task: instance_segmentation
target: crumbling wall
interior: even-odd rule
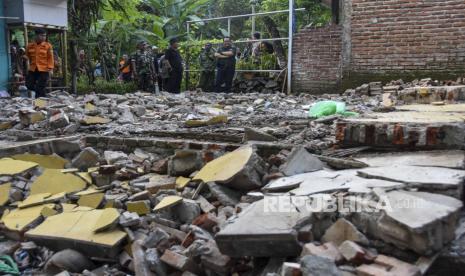
[[[310,92],[315,94],[319,93],[338,92],[342,73],[342,30],[341,26],[335,25],[330,25],[322,28],[310,28],[304,29],[294,36],[293,65],[293,90],[296,92]]]
[[[461,0],[408,0],[348,0],[343,2],[341,26],[332,26],[316,29],[305,29],[296,35],[294,45],[294,62],[293,67],[294,91],[315,93],[323,92],[334,92],[334,89],[344,90],[371,81],[387,81],[401,78],[408,81],[418,78],[430,77],[441,80],[454,79],[465,74],[465,2]]]

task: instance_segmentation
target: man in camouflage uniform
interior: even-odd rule
[[[199,83],[198,87],[202,89],[205,92],[209,92],[213,91],[215,79],[215,70],[216,64],[215,51],[212,47],[212,43],[207,43],[200,53],[199,59],[201,71]]]
[[[154,71],[153,66],[152,55],[147,50],[148,44],[144,41],[140,41],[137,46],[137,51],[133,55],[131,61],[133,75],[133,79],[137,82],[138,88],[142,91],[150,91],[153,87],[152,75]]]

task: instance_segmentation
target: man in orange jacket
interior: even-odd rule
[[[53,52],[52,45],[46,41],[46,33],[44,29],[40,29],[35,30],[36,36],[35,42],[29,43],[27,46],[26,53],[29,60],[29,70],[26,81],[26,85],[28,89],[36,92],[36,97],[42,97],[46,96],[46,88],[50,75],[54,68],[54,57]]]

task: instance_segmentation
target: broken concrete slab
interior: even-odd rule
[[[358,230],[355,226],[344,218],[340,218],[329,228],[326,231],[322,238],[322,242],[333,242],[337,246],[341,245],[344,241],[349,240],[364,245],[368,245],[369,242],[365,235]]]
[[[298,256],[301,252],[302,248],[297,239],[297,229],[301,227],[302,221],[310,218],[312,213],[306,208],[302,208],[300,212],[288,210],[279,210],[278,202],[271,202],[266,198],[252,204],[247,208],[237,215],[239,216],[232,220],[216,235],[215,239],[222,253],[232,257],[249,256],[263,257],[278,256]],[[296,198],[288,197],[287,204]]]
[[[375,189],[375,193],[380,197],[378,201],[361,202],[353,196],[347,196],[348,204],[359,204],[362,208],[362,212],[356,212],[351,214],[351,221],[360,230],[370,236],[392,244],[401,249],[409,249],[423,255],[428,255],[438,251],[446,244],[454,239],[455,235],[454,231],[456,228],[460,209],[462,208],[462,202],[452,197],[437,194],[422,192],[394,191],[388,192]],[[374,209],[374,205],[379,207],[382,209]]]
[[[245,146],[226,154],[208,163],[196,174],[193,180],[199,180],[205,182],[215,182],[235,189],[244,190],[250,190],[259,188],[262,186],[261,177],[264,173],[264,168],[263,160],[256,154],[251,146]]]
[[[392,165],[394,166],[366,168],[358,171],[358,175],[365,178],[372,178],[404,183],[410,188],[418,188],[427,191],[433,191],[451,195],[457,198],[461,198],[463,189],[463,182],[465,178],[465,171],[436,167],[424,167],[400,165]],[[446,193],[448,189],[450,193]]]
[[[120,250],[120,247],[126,236],[125,232],[115,229],[97,233],[94,231],[100,220],[104,210],[92,210],[90,211],[80,211],[64,213],[49,217],[40,225],[26,233],[26,237],[40,245],[44,245],[55,250],[67,249],[68,248],[75,249],[89,256],[102,257],[116,257]]]
[[[421,192],[393,191],[387,193],[387,200],[392,205],[392,210],[386,209],[386,215],[379,222],[380,233],[386,241],[391,242],[401,247],[407,247],[421,254],[426,254],[429,252],[438,250],[446,244],[454,239],[455,235],[454,233],[457,222],[459,212],[463,205],[462,202],[454,198],[436,194]],[[410,203],[410,206],[404,207],[405,202]],[[392,223],[397,224],[397,227],[391,227]],[[430,238],[433,233],[436,238],[432,239]]]
[[[436,167],[441,167],[453,169],[465,169],[465,151],[457,150],[439,150],[435,151],[415,152],[384,153],[382,154],[360,154],[356,156],[356,159],[368,164],[372,167],[378,167],[391,166],[392,164],[401,165],[417,166]]]
[[[318,158],[312,155],[303,147],[297,147],[292,150],[285,163],[280,167],[280,171],[287,176],[292,176],[298,174],[322,170],[324,165]]]
[[[322,170],[319,171],[295,175],[288,177],[282,177],[272,181],[262,188],[263,191],[268,192],[283,192],[292,190],[299,187],[301,183],[309,179],[319,178],[326,177],[334,177],[334,173],[330,171]]]

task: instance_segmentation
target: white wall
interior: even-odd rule
[[[6,0],[6,8],[8,16],[17,16],[21,18],[20,22],[33,23],[38,24],[59,26],[60,27],[67,27],[67,2],[66,0]],[[8,23],[18,22],[17,20],[9,20]],[[21,6],[21,1],[23,2],[23,11],[21,11],[22,7]]]

